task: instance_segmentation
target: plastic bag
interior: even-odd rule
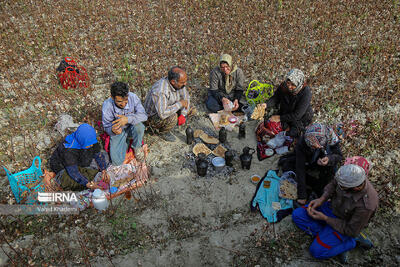
[[[227,101],[227,102],[223,104],[224,111],[231,112],[234,106],[235,105],[231,102],[233,101]]]
[[[268,141],[267,144],[270,148],[275,149],[280,147],[284,144],[286,140],[285,135],[286,132],[284,130],[283,132],[279,132],[276,136]]]

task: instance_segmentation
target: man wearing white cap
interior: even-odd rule
[[[292,217],[295,224],[300,228],[315,238],[310,247],[310,252],[315,258],[324,259],[339,255],[342,262],[347,263],[347,251],[351,250],[358,244],[367,249],[372,247],[372,243],[361,232],[366,226],[378,207],[378,194],[367,178],[364,169],[358,165],[351,164],[340,167],[335,175],[335,179],[325,187],[323,195],[319,198],[312,201],[307,205],[297,209],[293,212]]]

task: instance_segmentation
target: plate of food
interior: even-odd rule
[[[238,120],[239,119],[235,116],[233,115],[229,117],[228,120],[230,123],[236,123]]]

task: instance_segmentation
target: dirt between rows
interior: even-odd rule
[[[277,169],[278,155],[260,162],[254,153],[251,170],[242,170],[237,157],[234,163],[234,172],[226,176],[217,175],[211,178],[200,177],[192,170],[182,167],[193,146],[185,143],[185,128],[182,127],[174,132],[178,140],[171,144],[158,139],[151,145],[150,162],[154,175],[158,180],[154,187],[164,204],[158,208],[147,208],[139,217],[140,223],[146,225],[158,236],[170,235],[166,242],[148,250],[135,251],[126,255],[113,258],[113,262],[118,266],[254,266],[266,264],[274,264],[290,266],[301,266],[339,265],[336,260],[317,261],[310,256],[307,249],[312,240],[298,230],[292,222],[290,216],[274,226],[274,230],[259,213],[250,213],[249,205],[256,188],[249,180],[254,173],[262,176],[270,169]],[[350,253],[350,262],[355,265],[382,262],[387,266],[400,264],[399,248],[400,236],[399,218],[397,214],[389,225],[372,222],[369,228],[369,233],[376,246],[373,250],[365,253],[357,249]],[[249,121],[246,128],[246,139],[239,140],[237,130],[228,133],[228,145],[239,155],[245,146],[256,148],[254,130],[258,121]],[[200,110],[198,116],[191,120],[190,124],[193,129],[212,129],[212,125],[205,112]],[[293,248],[284,244],[270,245],[276,242],[288,242],[287,237],[293,234]],[[110,261],[106,258],[99,258],[93,262],[95,266],[103,266]],[[375,254],[379,254],[378,258],[373,258]],[[216,137],[218,132],[214,131]]]
[[[154,135],[145,135],[146,141],[151,148],[148,160],[154,180],[150,188],[142,188],[142,195],[136,201],[120,198],[114,200],[113,204],[118,207],[114,217],[107,213],[97,213],[93,208],[83,211],[73,225],[66,224],[62,218],[57,230],[50,234],[28,235],[13,241],[12,246],[33,248],[33,253],[45,262],[55,255],[54,242],[60,242],[69,253],[66,262],[71,266],[85,264],[81,242],[82,234],[88,239],[84,248],[93,251],[87,259],[92,266],[167,266],[264,266],[272,264],[280,266],[303,266],[340,265],[336,259],[321,261],[312,258],[307,251],[312,239],[296,228],[289,216],[274,225],[267,223],[260,213],[251,213],[249,208],[256,186],[250,182],[250,177],[255,174],[262,176],[270,169],[278,169],[276,155],[260,162],[254,153],[251,170],[242,170],[238,156],[245,146],[256,148],[254,130],[258,121],[248,121],[246,128],[246,138],[238,140],[238,129],[228,133],[226,146],[232,149],[236,155],[232,172],[220,172],[213,176],[199,177],[188,162],[194,158],[191,154],[193,145],[186,145],[185,126],[173,130],[177,140],[171,143],[166,142]],[[370,224],[367,232],[377,247],[365,252],[357,248],[350,253],[350,261],[352,265],[372,265],[395,266],[400,264],[400,216],[395,211],[392,215],[374,219]],[[203,106],[197,115],[188,122],[193,129],[203,129],[217,137],[217,133],[213,128]],[[106,249],[94,241],[99,238],[99,234],[106,236],[117,236],[106,243]],[[5,266],[10,263],[5,253],[0,252],[0,266]],[[3,247],[6,253],[10,253],[10,249],[4,244]]]

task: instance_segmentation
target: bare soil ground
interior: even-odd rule
[[[400,151],[398,143],[400,135],[400,49],[399,43],[400,4],[398,0],[388,1],[219,1],[215,0],[201,1],[46,1],[3,1],[0,7],[0,117],[0,163],[14,173],[29,167],[34,156],[40,155],[44,163],[62,137],[53,128],[60,114],[68,113],[78,122],[96,123],[101,117],[101,104],[108,97],[110,84],[116,80],[125,81],[142,99],[153,82],[165,75],[171,65],[182,65],[187,69],[192,100],[201,112],[190,123],[191,127],[212,128],[203,104],[208,86],[208,74],[222,52],[231,53],[245,73],[248,82],[254,79],[278,84],[289,69],[296,67],[304,70],[312,88],[315,120],[332,124],[357,120],[359,124],[357,135],[343,141],[345,156],[363,155],[372,163],[370,178],[380,194],[380,208],[367,230],[376,247],[366,253],[356,249],[350,255],[351,265],[400,265],[400,240],[399,225],[400,203]],[[289,217],[275,225],[267,224],[261,215],[249,213],[249,203],[256,187],[248,181],[253,172],[261,175],[271,168],[276,168],[277,156],[261,162],[254,158],[251,171],[241,171],[236,160],[235,171],[226,176],[220,175],[210,178],[199,178],[187,165],[190,147],[184,143],[184,128],[176,129],[178,140],[170,145],[152,134],[145,137],[151,149],[149,163],[152,167],[153,183],[135,194],[132,200],[120,198],[113,202],[113,207],[103,215],[90,208],[77,216],[1,216],[0,265],[45,265],[186,266],[263,266],[269,264],[292,266],[338,265],[337,260],[316,261],[306,252],[311,239],[295,228]],[[57,82],[55,67],[64,56],[71,56],[88,70],[92,85],[85,89],[65,90]],[[247,139],[239,142],[235,133],[228,133],[229,144],[238,154],[245,145],[254,147],[254,121],[247,125]],[[14,202],[6,177],[2,174],[0,200],[3,204]]]

